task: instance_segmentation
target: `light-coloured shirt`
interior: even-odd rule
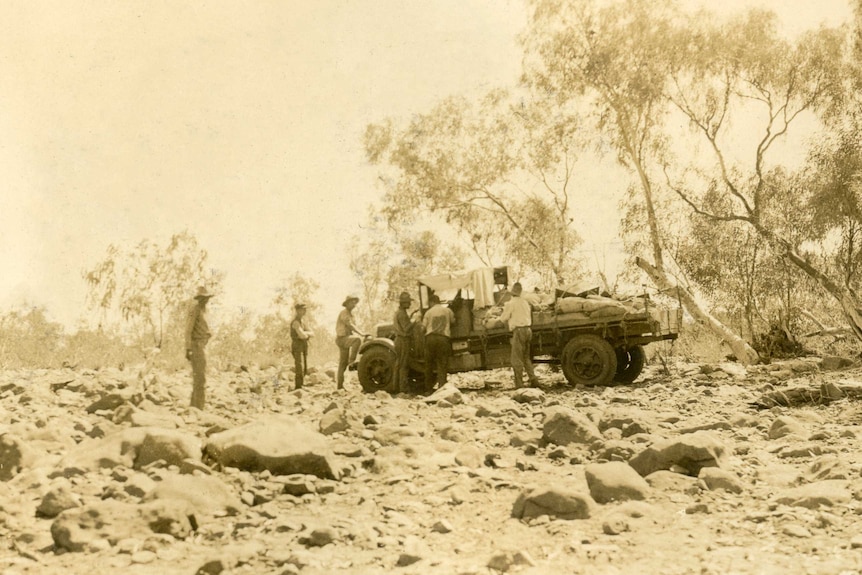
[[[509,301],[504,304],[503,312],[500,317],[500,321],[508,322],[509,329],[512,330],[518,327],[530,327],[532,322],[531,308],[529,302],[520,296],[514,296]]]
[[[336,326],[336,337],[342,337],[349,336],[358,331],[355,326],[352,312],[345,307],[338,315]]]
[[[426,335],[433,334],[443,335],[447,337],[451,337],[450,325],[455,322],[455,317],[453,311],[447,307],[441,304],[437,304],[426,311],[423,320],[423,324],[425,327]]]

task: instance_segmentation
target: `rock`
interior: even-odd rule
[[[744,379],[747,375],[747,370],[745,366],[737,363],[731,363],[725,362],[721,363],[717,366],[719,370],[737,379]]]
[[[316,488],[315,484],[308,475],[295,474],[285,477],[281,482],[284,486],[283,491],[284,493],[298,497],[311,493],[316,493]]]
[[[180,505],[157,502],[145,505],[138,505],[106,500],[94,504],[67,510],[61,513],[51,525],[51,534],[56,548],[74,552],[87,551],[94,542],[104,540],[112,545],[123,539],[138,537],[147,532],[166,534],[182,540],[192,533],[192,527],[187,510]]]
[[[705,467],[700,470],[698,480],[710,491],[723,490],[732,493],[742,493],[744,489],[743,485],[737,475],[729,471],[715,467]]]
[[[81,443],[60,461],[59,468],[76,468],[86,471],[97,471],[103,468],[110,468],[121,466],[132,468],[137,457],[140,446],[151,429],[135,427],[123,429],[100,438],[88,440]]]
[[[405,426],[386,425],[378,428],[373,435],[374,440],[384,446],[389,445],[400,445],[405,439],[414,438],[418,436],[417,432],[413,429]]]
[[[778,453],[779,457],[783,459],[792,458],[808,458],[828,454],[836,453],[837,449],[833,447],[823,445],[817,442],[803,442],[782,447]]]
[[[524,388],[516,391],[512,396],[513,399],[519,403],[534,404],[539,404],[544,402],[545,398],[545,392],[538,388]]]
[[[589,444],[602,439],[601,434],[595,424],[588,418],[582,414],[563,407],[555,406],[546,411],[543,427],[543,440],[560,445],[566,445],[573,443]]]
[[[129,393],[107,393],[91,404],[86,409],[86,413],[94,413],[98,411],[113,411],[122,405],[128,402],[134,403],[132,395]]]
[[[460,448],[455,454],[455,462],[459,465],[475,469],[482,467],[484,463],[484,457],[481,450],[477,447],[472,445],[467,445]]]
[[[452,405],[464,404],[464,397],[460,390],[451,382],[448,382],[429,396],[424,398],[425,403],[436,403],[444,401]]]
[[[157,460],[164,460],[167,465],[180,465],[185,459],[201,459],[201,443],[198,438],[181,431],[176,431],[164,429],[149,429],[141,443],[134,462],[134,468],[139,469]]]
[[[590,496],[577,492],[555,487],[529,489],[522,492],[515,501],[512,512],[512,517],[520,519],[534,518],[544,515],[566,520],[585,519],[590,517],[596,504]]]
[[[786,490],[775,499],[775,503],[796,507],[801,507],[809,509],[817,509],[821,507],[832,507],[846,504],[850,501],[851,497],[847,481],[839,480],[825,480]]]
[[[697,476],[703,467],[720,467],[726,458],[726,449],[716,436],[707,431],[700,431],[673,439],[668,439],[658,442],[639,453],[628,462],[641,476],[646,476],[656,471],[670,469],[676,465],[690,475]]]
[[[604,441],[596,452],[596,456],[599,460],[614,461],[628,461],[640,449],[635,444],[627,440],[616,439]]]
[[[804,424],[792,417],[788,416],[779,416],[772,424],[769,429],[768,434],[769,439],[777,439],[789,436],[796,436],[803,439],[808,439],[808,432]]]
[[[610,535],[618,535],[625,532],[630,531],[631,527],[627,517],[618,513],[613,513],[604,520],[602,527],[603,533]]]
[[[406,566],[411,565],[421,560],[429,555],[430,551],[427,545],[419,538],[409,534],[405,539],[403,545],[403,549],[400,554],[396,564],[399,566]]]
[[[263,418],[234,429],[215,434],[209,438],[205,448],[207,455],[226,467],[233,467],[252,472],[267,470],[274,474],[288,475],[293,474],[307,474],[329,479],[339,479],[341,474],[324,436],[307,428],[299,421],[289,416],[276,415]]]
[[[452,532],[453,528],[450,522],[444,519],[443,519],[433,523],[435,524],[431,527],[431,531],[437,533],[446,534]]]
[[[820,368],[824,371],[829,371],[842,369],[853,365],[853,360],[849,358],[834,356],[826,356],[821,359]]]
[[[439,437],[442,439],[459,443],[466,443],[469,439],[466,432],[459,426],[450,426],[445,427],[438,432]]]
[[[645,479],[652,488],[659,491],[684,492],[696,485],[697,479],[690,476],[667,470],[659,470],[647,475]]]
[[[513,433],[510,438],[510,445],[513,447],[520,447],[531,446],[535,448],[539,447],[541,444],[543,439],[543,435],[541,431],[534,431],[525,431]]]
[[[825,480],[848,480],[855,475],[850,469],[846,462],[836,455],[828,454],[819,457],[812,462],[803,476],[804,480],[808,482],[813,482]]]
[[[220,575],[227,567],[223,559],[214,559],[206,562],[197,569],[194,575]]]
[[[349,415],[344,409],[336,408],[325,412],[321,418],[319,424],[319,429],[322,434],[327,435],[346,431],[350,429],[354,426],[359,427],[358,419]]]
[[[156,483],[154,488],[143,498],[143,502],[162,501],[169,502],[178,501],[183,503],[182,507],[192,510],[197,516],[234,514],[244,508],[233,489],[216,476],[204,475],[170,475]]]
[[[788,523],[782,527],[781,532],[782,534],[798,538],[810,538],[812,535],[810,531],[803,526],[797,523]]]
[[[42,517],[53,518],[66,510],[81,506],[81,498],[71,490],[71,486],[65,481],[48,491],[42,499],[36,510],[37,514]]]
[[[613,501],[642,500],[648,496],[650,489],[648,483],[631,466],[623,462],[611,462],[586,465],[585,474],[591,497],[598,503],[608,503]]]
[[[32,465],[35,461],[36,457],[34,451],[20,438],[9,433],[3,433],[0,437],[0,481],[8,481],[24,469]]]
[[[308,547],[322,547],[336,541],[337,537],[337,533],[332,528],[326,527],[321,528],[316,528],[310,533],[305,542]]]

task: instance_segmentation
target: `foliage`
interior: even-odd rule
[[[407,126],[397,128],[391,120],[366,128],[365,144],[368,160],[381,167],[386,188],[384,216],[391,227],[411,226],[422,213],[438,214],[460,234],[464,241],[486,265],[508,260],[553,275],[558,283],[577,276],[575,249],[582,241],[571,225],[570,202],[577,151],[580,144],[575,118],[556,114],[552,104],[528,93],[515,95],[503,90],[494,90],[476,103],[461,97],[448,98],[427,113],[414,116]],[[536,217],[544,218],[538,226]]]
[[[90,270],[82,273],[89,289],[88,300],[91,308],[98,311],[102,322],[106,321],[112,312],[118,312],[125,325],[144,346],[163,347],[167,325],[190,300],[198,286],[205,285],[212,291],[218,291],[221,281],[221,275],[207,267],[207,251],[201,248],[193,235],[186,231],[173,235],[164,247],[150,240],[143,240],[131,249],[121,249],[113,245],[109,246],[105,258]]]

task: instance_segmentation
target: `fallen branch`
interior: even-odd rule
[[[805,334],[802,337],[829,336],[833,337],[836,341],[854,333],[852,329],[845,327],[827,327],[821,322],[810,312],[807,310],[803,309],[799,311],[814,323],[819,329],[816,331]]]

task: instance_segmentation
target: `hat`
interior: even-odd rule
[[[404,291],[399,296],[399,303],[409,303],[413,301],[412,298],[408,292]]]
[[[306,304],[304,303],[298,302],[300,303],[296,303],[294,306],[295,309],[304,309],[306,308]]]
[[[210,298],[215,295],[208,291],[205,286],[199,286],[196,291],[195,299]]]
[[[342,306],[347,306],[350,301],[354,301],[357,302],[361,299],[360,298],[354,295],[348,295],[345,299],[342,304]]]
[[[511,292],[515,295],[519,295],[522,291],[522,286],[519,282],[515,282],[512,287]]]

